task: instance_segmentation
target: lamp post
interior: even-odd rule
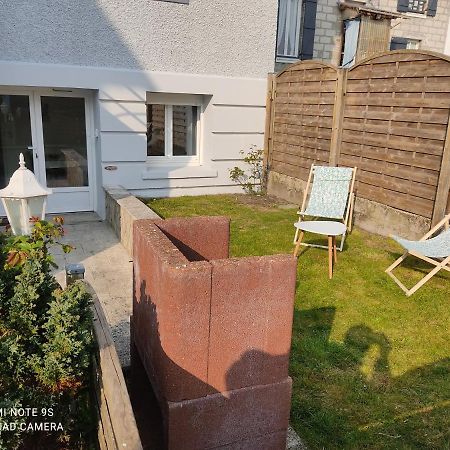
[[[32,226],[29,220],[33,217],[45,218],[45,210],[47,197],[52,191],[44,188],[40,185],[32,171],[26,168],[22,152],[19,158],[19,167],[13,174],[7,187],[0,191],[0,196],[6,212],[8,220],[14,235],[26,235],[30,234]]]

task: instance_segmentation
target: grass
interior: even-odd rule
[[[290,371],[294,383],[292,400],[291,423],[310,449],[414,449],[419,448],[450,449],[450,278],[447,273],[436,276],[413,296],[408,299],[383,271],[401,252],[401,248],[388,238],[370,234],[356,228],[348,238],[344,252],[338,254],[338,261],[333,279],[327,278],[327,252],[321,249],[305,248],[299,259]],[[249,204],[245,196],[220,195],[147,200],[147,204],[163,217],[206,215],[226,215],[231,217],[231,254],[235,256],[258,255],[291,252],[296,210],[265,201]],[[413,284],[430,268],[411,258],[407,266],[397,272],[407,285]]]

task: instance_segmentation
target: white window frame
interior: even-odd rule
[[[412,0],[409,2],[414,4],[410,5],[408,11],[405,13],[410,14],[414,15],[412,16],[421,15],[425,15],[426,17],[427,9],[427,1],[416,0]],[[414,2],[415,1],[419,2],[418,3],[417,8],[415,7]]]
[[[166,164],[180,164],[178,163],[197,165],[200,163],[202,127],[203,115],[203,99],[202,95],[186,94],[158,93],[147,93],[147,105],[152,104],[165,105],[165,129],[164,134],[165,156],[147,156],[147,163]],[[196,155],[173,155],[173,106],[197,106],[196,129]]]
[[[279,24],[279,16],[278,19],[277,28],[276,51],[276,62],[291,62],[299,60],[300,48],[300,35],[302,16],[302,0],[298,0],[298,20],[296,24],[297,27],[295,37],[294,50],[293,55],[287,55],[287,50],[289,39],[289,32],[291,13],[291,5],[289,0],[285,0],[287,1],[287,11],[284,24]],[[284,27],[285,29],[284,50],[284,54],[278,54],[278,41],[280,33],[280,27]],[[281,4],[281,0],[279,0],[279,10],[278,15],[280,14]]]
[[[406,50],[407,49],[411,49],[415,50],[420,49],[421,45],[421,40],[419,39],[407,38]]]

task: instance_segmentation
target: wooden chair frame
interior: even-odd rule
[[[442,269],[450,272],[450,256],[434,259],[413,251],[404,251],[406,252],[391,265],[385,271],[396,283],[405,293],[407,297],[413,294]],[[414,256],[427,262],[435,266],[432,270],[417,283],[413,287],[409,289],[393,274],[393,270],[403,262],[409,255]],[[436,232],[442,228],[449,229],[450,223],[450,213],[434,227],[422,237],[419,241],[424,241],[433,236]]]
[[[348,232],[351,232],[352,228],[352,224],[355,198],[354,189],[357,167],[353,167],[353,172],[349,192],[349,196],[346,208],[345,214],[342,220]],[[298,212],[299,216],[299,221],[302,221],[303,217],[301,213],[305,211],[307,201],[310,191],[312,175],[313,175],[314,164],[312,164],[309,174],[306,187],[304,193],[302,203]],[[299,245],[305,246],[328,249],[329,246],[317,244],[310,244],[302,242]],[[337,249],[342,252],[344,244],[346,236],[346,232],[341,236],[340,245]],[[293,244],[296,245],[299,238],[299,229],[296,228]]]

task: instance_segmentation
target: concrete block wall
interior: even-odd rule
[[[262,257],[228,258],[229,238],[229,219],[224,217],[195,217],[153,221],[140,219],[134,223],[134,286],[133,315],[131,321],[132,359],[139,356],[156,392],[165,420],[167,449],[203,450],[217,448],[257,450],[285,449],[290,407],[291,381],[288,375],[296,275],[296,259],[291,255],[275,255]]]
[[[315,59],[323,60],[327,62],[331,62],[336,51],[340,53],[342,29],[343,26],[340,12],[336,0],[318,0],[317,5],[315,38],[313,55]],[[334,63],[339,64],[339,61],[334,61]]]
[[[112,228],[122,244],[127,251],[130,258],[132,258],[133,248],[133,222],[140,219],[159,219],[160,217],[143,203],[131,194],[121,186],[109,187],[104,187],[105,195],[105,217],[106,221]]]

